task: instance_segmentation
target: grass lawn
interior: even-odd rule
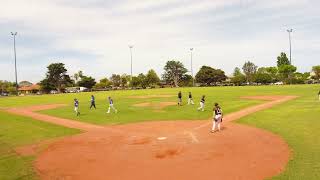
[[[80,132],[80,131],[73,129],[66,128],[31,119],[29,118],[14,115],[10,114],[0,111],[0,180],[11,180],[24,179],[26,180],[37,179],[37,178],[33,169],[32,164],[34,157],[32,156],[21,156],[17,154],[14,150],[14,148],[25,145],[32,144],[48,139],[53,138],[75,134]]]
[[[292,158],[288,164],[286,169],[283,173],[276,177],[271,178],[277,180],[320,180],[320,107],[320,103],[315,95],[316,90],[311,87],[300,92],[297,88],[297,92],[301,97],[297,99],[267,110],[259,112],[239,120],[239,123],[247,124],[268,130],[283,137],[293,151]]]
[[[236,122],[247,124],[271,131],[283,137],[293,151],[292,159],[289,163],[287,169],[279,176],[273,178],[276,179],[295,179],[299,180],[304,179],[320,179],[320,108],[320,103],[317,99],[317,93],[320,87],[316,85],[295,85],[293,86],[269,86],[247,87],[221,87],[199,88],[156,89],[150,90],[123,91],[95,92],[97,108],[96,110],[89,110],[90,100],[91,93],[68,94],[36,96],[4,98],[0,100],[0,107],[20,107],[33,105],[61,103],[68,104],[68,106],[56,109],[43,111],[41,113],[49,114],[55,116],[96,124],[114,124],[129,123],[152,120],[180,120],[207,119],[213,114],[211,110],[214,102],[219,102],[226,114],[232,112],[237,111],[244,107],[255,105],[261,103],[262,101],[240,99],[241,96],[265,95],[297,95],[299,98],[243,118]],[[184,97],[184,104],[187,100],[187,94],[190,90],[193,94],[196,105],[192,106],[183,105],[183,107],[173,106],[166,107],[163,112],[156,112],[152,107],[133,107],[134,104],[146,102],[152,102],[156,107],[159,102],[168,101],[177,102],[176,95],[180,89]],[[115,114],[106,114],[108,96],[112,96],[119,113]],[[156,95],[173,95],[173,97],[164,98],[136,99],[129,98],[129,96]],[[201,112],[196,111],[200,98],[203,94],[207,96],[206,100],[206,112]],[[80,102],[81,117],[76,117],[73,111],[73,98],[78,98]],[[7,137],[12,137],[14,142],[15,140],[23,137],[15,138],[16,132],[14,128],[7,132]],[[9,120],[19,118],[11,115],[6,115]],[[20,121],[15,123],[16,127],[20,125]],[[53,134],[60,132],[56,130]],[[48,129],[52,130],[50,126]]]

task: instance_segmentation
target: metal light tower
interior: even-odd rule
[[[291,60],[292,51],[291,40],[291,34],[293,31],[293,29],[288,29],[287,31],[289,35],[289,39],[290,53],[290,65],[291,63],[292,58]]]
[[[131,62],[131,78],[130,78],[132,81],[132,75],[133,77],[132,70],[132,62],[133,64],[132,57],[132,51],[133,45],[129,45],[130,50]]]
[[[191,74],[193,82],[193,88],[195,85],[194,77],[193,70],[193,48],[190,48],[190,52],[191,62]]]
[[[16,88],[16,92],[18,96],[18,87],[17,72],[16,57],[16,49],[15,40],[17,33],[18,32],[11,32],[12,37],[13,35],[14,41],[14,54],[15,68],[15,74]]]

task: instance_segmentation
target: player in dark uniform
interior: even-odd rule
[[[190,105],[190,104],[194,105],[194,104],[191,92],[189,92],[188,101],[188,105]]]
[[[318,96],[319,102],[320,100],[320,91],[319,89]]]
[[[221,129],[221,124],[223,117],[223,112],[221,108],[218,103],[215,103],[215,105],[213,109],[214,113],[213,118],[213,124],[211,132],[213,132],[211,133],[215,132],[217,126],[219,132]]]
[[[90,103],[91,101],[90,110],[93,106],[96,110],[95,99],[94,95],[91,95],[91,99]]]
[[[205,103],[205,95],[203,95],[200,101],[200,108],[199,106],[198,110],[204,111]]]
[[[178,106],[181,106],[182,104],[182,95],[181,91],[179,91],[178,96]]]

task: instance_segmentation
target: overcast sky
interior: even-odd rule
[[[113,73],[125,73],[130,74],[130,53],[128,45],[133,44],[133,73],[137,74],[141,72],[145,73],[149,69],[155,69],[157,73],[161,74],[166,61],[173,59],[181,61],[190,69],[190,48],[193,47],[194,70],[196,71],[203,65],[207,65],[225,70],[230,75],[236,66],[241,67],[246,60],[252,61],[259,66],[276,66],[276,58],[282,51],[289,54],[289,46],[287,29],[293,28],[292,38],[293,48],[292,60],[294,65],[298,66],[299,71],[310,71],[312,66],[320,63],[320,0],[205,0],[201,1],[181,0],[65,0],[0,0],[0,79],[14,81],[13,39],[9,32],[18,31],[17,42],[18,79],[36,82],[44,78],[47,66],[54,62],[64,62],[70,75],[82,69],[85,74],[97,78],[108,77]]]

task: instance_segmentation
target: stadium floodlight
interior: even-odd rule
[[[128,46],[130,50],[131,64],[131,75],[130,79],[132,80],[133,72],[132,70],[133,68],[132,64],[133,62],[132,58],[133,60],[132,55],[132,48],[135,46],[132,45],[130,45]]]
[[[13,43],[14,47],[14,57],[15,71],[15,76],[16,88],[16,92],[18,96],[18,87],[17,72],[17,67],[16,63],[17,65],[16,60],[16,47],[15,43],[16,45],[15,41],[17,34],[17,32],[11,32],[11,36],[12,34],[14,41],[14,45]]]
[[[194,48],[190,48],[190,52],[191,64],[191,74],[193,82],[192,81],[194,87],[195,84],[193,70],[193,52]]]
[[[293,29],[288,29],[287,31],[289,35],[289,40],[290,54],[290,64],[292,63],[291,54],[292,56],[292,51],[291,38],[291,34],[293,31]]]

